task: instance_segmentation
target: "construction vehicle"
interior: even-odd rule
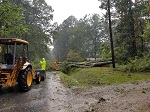
[[[11,87],[10,88],[15,86],[18,82],[18,86],[21,91],[28,91],[32,88],[31,87],[34,80],[38,85],[40,83],[41,79],[44,80],[45,78],[45,76],[41,76],[40,70],[39,69],[37,73],[36,71],[33,67],[29,61],[29,57],[28,46],[29,43],[27,41],[16,38],[0,38],[0,90],[4,85],[9,87]]]

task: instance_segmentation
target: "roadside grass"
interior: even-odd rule
[[[109,67],[102,67],[98,68],[94,67],[96,68],[80,68],[72,69],[70,73],[68,74],[60,73],[61,75],[61,79],[64,84],[69,87],[72,86],[97,86],[110,85],[114,85],[124,83],[129,83],[127,82],[134,83],[141,81],[150,81],[150,73],[146,73],[142,72],[140,73],[136,73],[124,72],[118,71]]]

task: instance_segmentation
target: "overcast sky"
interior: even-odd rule
[[[58,22],[58,24],[60,24],[66,19],[70,16],[72,15],[76,17],[78,19],[79,19],[86,15],[87,14],[93,14],[95,13],[100,14],[101,12],[99,8],[100,2],[97,0],[44,0],[46,1],[48,5],[52,6],[53,10],[54,8],[54,13],[53,13],[54,15],[53,22]]]

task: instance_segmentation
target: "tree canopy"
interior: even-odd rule
[[[29,41],[30,45],[30,50],[31,58],[36,60],[35,57],[38,59],[47,56],[50,51],[49,46],[53,44],[54,46],[53,52],[55,57],[58,61],[64,61],[66,60],[71,61],[82,61],[91,58],[105,60],[110,60],[111,58],[110,41],[109,37],[108,22],[108,0],[98,0],[100,4],[99,8],[106,11],[103,15],[95,14],[90,15],[86,15],[82,18],[78,19],[72,15],[71,15],[59,25],[56,23],[52,23],[53,15],[53,11],[52,6],[48,5],[44,0],[1,0],[0,5],[0,37],[17,37]],[[137,0],[135,4],[130,0],[111,0],[111,9],[112,25],[113,37],[115,53],[116,62],[121,63],[127,63],[131,59],[137,57],[141,58],[149,53],[150,39],[150,32],[149,34],[150,26],[150,20],[149,16],[150,6],[150,0]],[[70,57],[75,57],[75,60],[72,58]]]
[[[107,60],[111,59],[111,55],[109,38],[108,21],[108,0],[99,0],[100,2],[100,8],[103,10],[107,10],[105,14],[100,16],[99,14],[87,15],[79,20],[78,20],[73,16],[68,17],[63,23],[59,25],[59,29],[57,31],[57,39],[54,40],[54,52],[56,57],[59,61],[63,61],[67,59],[67,54],[73,54],[72,52],[80,54],[83,59],[90,58],[99,58],[104,60],[107,59]],[[149,54],[149,44],[150,46],[149,39],[149,33],[149,24],[150,26],[149,19],[150,21],[149,14],[149,0],[146,2],[143,0],[137,0],[136,3],[133,3],[132,0],[111,0],[111,9],[112,25],[113,37],[116,61],[120,63],[127,63],[131,58],[140,57],[145,56],[143,55]]]
[[[23,23],[24,17],[22,16],[23,10],[19,7],[16,5],[14,5],[7,1],[0,3],[0,36],[3,37],[3,36],[7,37],[16,36],[20,36],[28,32],[28,28],[26,24]]]
[[[52,43],[51,39],[52,39],[53,24],[51,22],[53,18],[53,11],[52,7],[45,2],[45,0],[31,0],[33,1],[27,0],[29,1],[23,0],[3,0],[0,4],[0,15],[1,13],[0,20],[0,36],[3,37],[15,37],[27,40],[30,44],[30,55],[33,60],[34,60],[34,57],[39,58],[45,57],[48,51],[49,53],[49,45],[53,44]]]

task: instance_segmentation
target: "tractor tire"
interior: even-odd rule
[[[41,75],[39,74],[37,74],[37,78],[35,80],[36,84],[40,84],[41,80]]]
[[[33,78],[31,70],[32,69],[28,67],[28,69],[27,67],[24,71],[20,72],[19,76],[18,79],[19,77],[18,81],[18,85],[20,90],[24,92],[27,91],[31,90],[31,89]]]
[[[46,75],[45,74],[41,76],[41,81],[44,81],[46,79]]]

